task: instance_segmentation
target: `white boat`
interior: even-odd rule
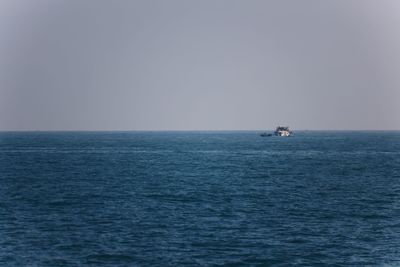
[[[276,136],[280,136],[287,137],[291,135],[292,133],[289,129],[289,127],[278,126],[275,131],[274,133]]]

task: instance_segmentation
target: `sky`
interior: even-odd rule
[[[287,125],[294,129],[337,130],[400,130],[400,1],[396,0],[277,0],[273,1],[263,0],[117,0],[0,0],[0,130],[251,130],[272,129],[278,125]]]

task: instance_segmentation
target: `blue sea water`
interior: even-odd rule
[[[262,138],[255,132],[58,132],[0,133],[0,266],[289,266],[400,266],[400,132],[298,132],[291,138],[269,137]]]

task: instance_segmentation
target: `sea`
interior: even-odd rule
[[[173,132],[0,132],[0,266],[50,266],[334,266],[400,266],[400,131],[297,131],[290,137],[261,137],[256,131],[189,132]]]

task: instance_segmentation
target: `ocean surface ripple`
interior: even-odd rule
[[[0,133],[0,266],[289,266],[400,266],[400,132],[332,132],[303,131],[289,138],[269,137],[262,138],[255,132],[54,132]]]

